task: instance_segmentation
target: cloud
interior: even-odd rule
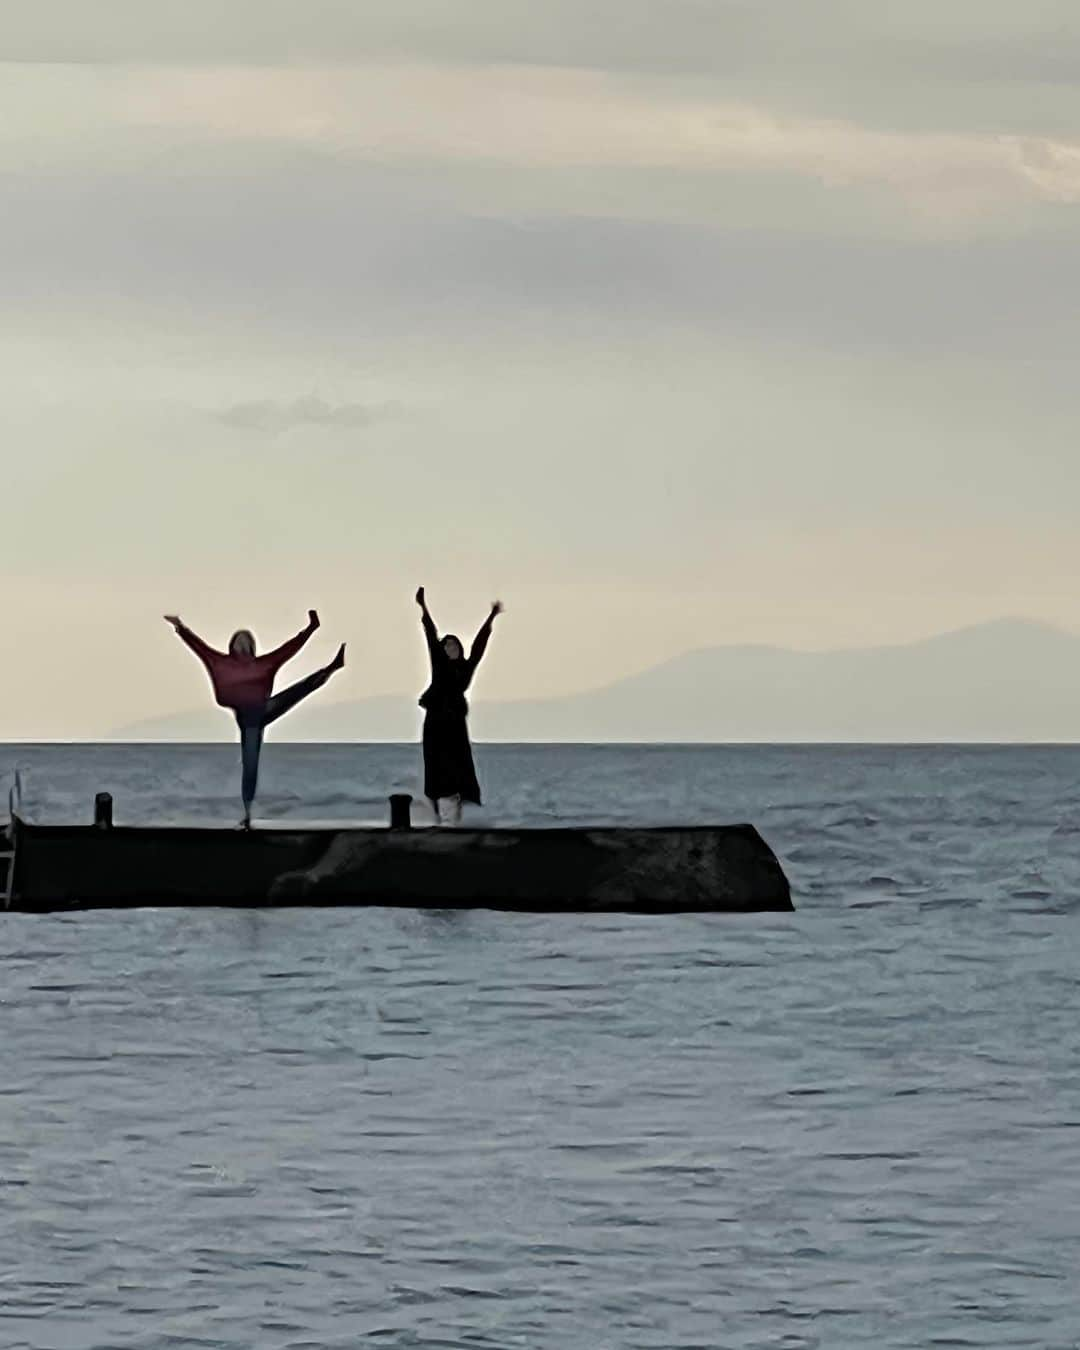
[[[596,71],[520,66],[397,64],[347,68],[172,67],[32,74],[25,69],[8,83],[0,141],[9,160],[39,164],[52,153],[89,165],[96,155],[152,165],[165,153],[190,158],[246,145],[252,155],[276,146],[343,161],[453,172],[662,172],[733,179],[778,178],[812,184],[835,197],[866,191],[882,194],[898,209],[942,233],[1030,206],[1080,203],[1080,136],[1073,134],[881,129],[849,117],[824,117],[782,110],[765,96],[738,98],[722,86],[708,88]]]
[[[291,65],[370,62],[375,57],[406,54],[437,61],[471,60],[576,65],[618,70],[721,74],[780,66],[815,63],[830,55],[856,74],[871,53],[904,52],[913,45],[952,56],[950,72],[999,70],[1003,53],[1012,57],[1008,68],[1015,77],[1019,57],[1025,70],[1054,73],[1076,61],[1064,40],[1077,23],[1074,0],[949,0],[907,0],[903,6],[873,6],[858,0],[815,0],[812,5],[769,0],[594,0],[584,12],[578,0],[473,0],[467,5],[445,0],[303,0],[303,24],[298,23],[298,0],[186,0],[185,4],[149,5],[143,0],[38,0],[31,6],[11,2],[4,5],[5,57],[14,61]]]
[[[316,427],[346,429],[366,429],[384,420],[396,410],[395,405],[386,403],[369,405],[358,403],[331,404],[316,396],[305,396],[289,401],[261,400],[237,403],[219,410],[215,415],[218,420],[228,426],[242,430],[277,434],[303,427]]]
[[[271,157],[230,160],[228,172],[176,172],[174,163],[127,174],[11,176],[8,211],[0,216],[0,250],[6,261],[0,295],[23,315],[19,351],[32,317],[50,329],[55,314],[92,316],[95,328],[138,321],[164,337],[170,330],[234,336],[222,367],[222,391],[191,406],[222,408],[288,391],[319,389],[328,403],[382,399],[403,393],[410,408],[427,375],[419,368],[379,384],[313,377],[313,344],[328,343],[344,366],[378,372],[394,345],[422,340],[454,349],[475,339],[509,352],[534,338],[620,340],[620,334],[687,323],[712,338],[836,350],[990,354],[1072,360],[1080,335],[1075,304],[1060,278],[1073,274],[1080,260],[1080,239],[1067,227],[1000,237],[899,239],[827,233],[796,195],[776,202],[789,210],[781,224],[763,215],[723,224],[724,197],[704,224],[594,216],[574,211],[572,189],[542,214],[512,216],[513,200],[494,198],[484,214],[468,212],[468,201],[375,166]],[[284,385],[257,377],[243,384],[227,380],[242,354],[281,341],[298,354]],[[671,184],[647,174],[625,192],[624,207]],[[280,415],[262,410],[237,414],[241,420],[280,422]],[[310,423],[328,416],[318,407],[305,414]]]
[[[695,84],[730,100],[765,104],[780,112],[851,120],[885,129],[969,129],[1010,133],[1068,133],[1076,127],[1075,86],[1080,74],[1080,14],[1074,0],[905,0],[905,4],[870,4],[861,0],[589,0],[467,0],[240,0],[150,4],[143,0],[38,0],[32,5],[2,0],[4,57],[11,62],[149,65],[318,67],[405,64],[579,68],[638,76],[660,75],[689,88]]]

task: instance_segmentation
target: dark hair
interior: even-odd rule
[[[449,633],[444,635],[441,640],[441,644],[445,650],[448,643],[452,641],[456,643],[463,658],[465,654],[464,646],[460,638],[455,634]]]
[[[235,656],[240,648],[244,648],[244,654],[254,658],[256,647],[254,635],[248,630],[239,630],[232,635],[229,644],[229,654]]]

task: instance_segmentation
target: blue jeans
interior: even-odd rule
[[[283,715],[303,699],[326,683],[333,671],[330,665],[270,697],[264,705],[234,710],[240,733],[242,776],[242,799],[246,811],[250,809],[256,794],[260,756],[265,728]]]

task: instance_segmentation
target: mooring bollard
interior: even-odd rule
[[[390,805],[390,829],[411,829],[411,809],[412,798],[409,794],[392,794],[389,799]]]
[[[111,829],[113,824],[113,800],[110,793],[100,792],[95,795],[94,808],[94,824],[96,828],[104,830]]]

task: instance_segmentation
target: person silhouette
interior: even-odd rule
[[[299,652],[320,625],[317,612],[311,609],[307,626],[276,649],[261,655],[257,654],[255,639],[250,630],[240,629],[231,636],[227,652],[219,652],[192,631],[175,615],[164,616],[180,638],[202,662],[208,673],[217,704],[233,712],[239,729],[242,767],[241,791],[244,813],[242,825],[250,829],[252,804],[256,794],[260,756],[265,728],[326,683],[331,676],[345,666],[345,643],[341,645],[333,660],[326,666],[278,693],[273,693],[274,680],[281,667]]]
[[[450,633],[440,639],[426,603],[425,590],[421,585],[414,597],[421,610],[422,624],[430,658],[431,680],[418,702],[425,710],[422,738],[426,797],[431,801],[436,820],[442,822],[440,801],[449,799],[453,823],[460,821],[463,802],[481,805],[481,793],[475,769],[467,725],[468,705],[465,695],[487,647],[495,618],[504,611],[501,602],[495,601],[474,639],[467,657],[459,637]]]

